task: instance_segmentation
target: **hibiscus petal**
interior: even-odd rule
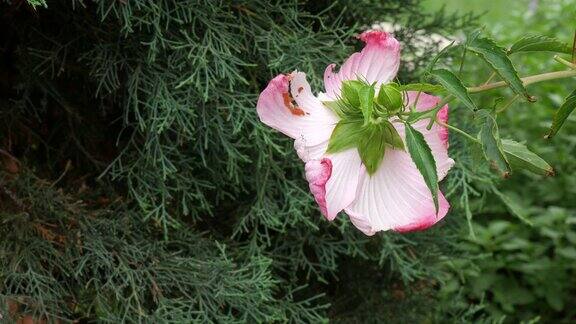
[[[449,170],[454,165],[454,161],[448,156],[448,129],[435,123],[429,131],[427,127],[429,120],[422,120],[411,125],[423,134],[432,151],[436,163],[439,180],[440,181],[445,177]],[[407,105],[410,106],[416,103],[416,110],[423,111],[431,109],[437,105],[440,100],[440,98],[425,93],[421,93],[415,92],[407,92]],[[445,123],[448,121],[448,104],[440,109],[438,116],[439,120]],[[399,123],[393,124],[398,130],[402,138],[404,138],[404,126]],[[415,101],[418,96],[418,101]]]
[[[307,162],[311,160],[318,160],[322,158],[326,151],[329,144],[328,140],[315,145],[306,145],[306,140],[303,136],[294,141],[294,148],[299,156],[303,162]]]
[[[396,39],[387,33],[382,31],[366,31],[358,37],[367,44],[361,52],[352,54],[342,66],[339,72],[335,73],[333,71],[335,64],[330,64],[326,69],[324,75],[324,81],[327,95],[333,99],[337,99],[340,95],[340,90],[342,81],[359,79],[366,80],[369,84],[376,83],[377,88],[382,84],[390,82],[396,75],[399,67],[400,57],[400,44]]]
[[[327,156],[333,163],[332,174],[326,185],[327,217],[329,220],[333,220],[339,212],[350,205],[355,200],[359,178],[364,167],[363,166],[360,157],[356,148],[333,154]]]
[[[356,148],[337,153],[328,155],[320,160],[311,160],[306,163],[306,178],[309,182],[310,188],[324,216],[331,221],[336,217],[338,213],[351,204],[355,199],[359,177],[363,169],[357,149]],[[328,178],[324,177],[328,174]]]
[[[439,210],[436,214],[432,196],[422,176],[411,159],[408,153],[404,151],[388,149],[383,162],[374,175],[370,176],[364,171],[361,175],[356,200],[345,209],[352,221],[360,230],[369,235],[375,232],[392,229],[401,232],[420,230],[430,227],[445,216],[449,208],[449,204],[440,192],[439,197]]]
[[[260,95],[257,105],[257,110],[260,120],[267,125],[277,130],[294,139],[304,138],[306,145],[315,145],[326,141],[329,139],[333,129],[338,121],[338,117],[330,110],[323,105],[320,100],[313,95],[304,73],[298,72],[294,72],[289,75],[279,75],[272,79],[266,88]]]

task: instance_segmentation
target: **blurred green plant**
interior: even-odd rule
[[[576,81],[568,80],[558,83],[543,83],[528,90],[538,100],[531,105],[515,100],[500,113],[498,121],[502,138],[520,138],[530,149],[551,163],[555,171],[555,177],[542,177],[522,171],[505,180],[488,178],[485,173],[462,159],[451,181],[465,183],[459,200],[466,203],[460,204],[471,220],[469,233],[461,233],[469,242],[458,246],[459,250],[469,257],[448,261],[440,266],[447,271],[441,285],[442,318],[479,322],[518,322],[522,321],[569,322],[574,320],[574,294],[576,287],[573,258],[576,204],[573,198],[576,194],[576,164],[572,158],[576,153],[576,116],[570,116],[556,138],[544,139],[552,123],[552,117],[567,95],[576,88]],[[504,42],[512,43],[523,37],[527,32],[553,36],[571,45],[574,34],[573,18],[576,14],[572,1],[559,1],[541,0],[533,13],[526,10],[528,3],[517,3],[507,14],[505,21],[489,14],[481,17],[488,30]],[[544,69],[560,69],[564,66],[553,60],[550,54],[523,55],[514,53],[515,64],[526,74],[538,73]],[[478,94],[482,106],[494,106],[494,97],[511,96],[509,91],[496,90],[488,95]],[[491,76],[471,64],[466,67],[468,72],[476,76],[476,82],[482,82]],[[511,222],[510,217],[520,217],[527,222]],[[488,5],[504,6],[506,2],[492,2]]]
[[[440,291],[441,296],[452,303],[452,309],[468,308],[470,303],[483,303],[483,310],[495,319],[505,317],[514,321],[529,320],[539,316],[547,321],[573,318],[576,314],[573,294],[576,287],[572,279],[576,274],[576,216],[566,209],[555,207],[544,209],[532,209],[530,213],[532,226],[521,223],[514,223],[504,220],[494,220],[482,225],[477,222],[474,226],[476,236],[461,244],[460,249],[470,257],[465,259],[446,260],[444,266],[448,269],[447,276],[443,279],[445,283]],[[455,303],[454,296],[460,297]]]

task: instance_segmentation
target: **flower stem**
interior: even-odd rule
[[[427,129],[430,130],[433,125],[434,121],[438,118],[436,118],[437,114],[442,107],[456,98],[452,95],[449,95],[444,98],[432,109],[428,111],[424,118],[419,119],[430,118],[430,121],[427,126]]]
[[[525,86],[535,83],[544,81],[564,78],[575,77],[576,75],[576,70],[568,70],[564,71],[561,71],[545,73],[521,78],[522,81]],[[468,88],[469,93],[477,93],[499,88],[505,87],[509,84],[503,81],[498,81],[500,82],[496,82],[484,85],[473,87]]]
[[[441,126],[445,127],[453,131],[462,135],[473,143],[480,144],[479,140],[475,138],[466,132],[456,127],[443,122],[439,120],[436,120],[436,123]]]
[[[562,58],[558,55],[555,55],[553,59],[560,63],[567,66],[568,67],[572,69],[576,69],[576,64],[570,62]]]
[[[483,85],[489,84],[493,79],[496,75],[496,72],[492,72],[489,77],[485,82]]]
[[[519,97],[521,95],[516,94],[513,98],[508,101],[505,105],[500,108],[496,110],[496,113],[501,113],[511,106]]]

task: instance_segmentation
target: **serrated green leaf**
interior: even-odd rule
[[[510,87],[514,92],[527,98],[530,98],[524,85],[512,63],[508,57],[505,49],[496,44],[493,40],[482,37],[478,37],[468,43],[468,49],[473,52],[481,56],[495,71]]]
[[[356,120],[352,121],[348,120],[341,120],[336,126],[333,131],[329,140],[329,144],[327,149],[327,153],[335,153],[340,152],[353,147],[357,146],[360,140],[364,135],[363,120]]]
[[[553,168],[544,160],[536,154],[531,151],[524,145],[512,140],[504,139],[502,142],[502,146],[508,160],[512,168],[524,169],[532,172],[536,174],[545,175],[550,176],[554,174]]]
[[[438,211],[438,179],[436,165],[433,155],[429,146],[425,140],[423,135],[411,126],[410,124],[406,123],[405,125],[406,143],[409,153],[417,168],[423,177],[426,184],[432,195],[436,211]]]
[[[415,83],[411,84],[399,85],[399,90],[402,91],[414,91],[430,93],[445,93],[446,89],[443,87],[439,85],[427,83]]]
[[[384,157],[386,148],[386,141],[383,129],[383,125],[379,124],[370,124],[365,127],[365,130],[359,140],[358,147],[358,151],[362,161],[369,175],[373,175],[381,163]]]
[[[510,173],[509,161],[507,160],[504,152],[499,134],[498,127],[495,119],[491,114],[486,113],[478,136],[486,159],[506,178]]]
[[[514,43],[508,52],[510,54],[522,52],[527,52],[542,51],[562,53],[571,54],[571,49],[569,45],[555,38],[542,35],[526,35]]]
[[[473,110],[477,110],[477,107],[470,97],[468,91],[459,78],[455,74],[448,70],[444,69],[438,69],[431,72],[431,75],[445,88],[453,95],[463,103],[464,105]]]
[[[374,106],[374,102],[375,90],[373,86],[368,85],[364,85],[358,90],[358,94],[360,103],[360,107],[366,124],[371,120],[372,114]]]
[[[561,106],[555,113],[553,119],[552,125],[546,137],[550,138],[558,132],[572,112],[576,109],[576,90],[574,90],[565,100]]]
[[[425,75],[433,69],[439,59],[451,50],[454,46],[454,41],[453,41],[447,46],[446,46],[437,53],[427,65],[424,70],[423,76],[424,75]]]

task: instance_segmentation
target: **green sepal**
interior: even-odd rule
[[[381,125],[382,130],[384,133],[384,137],[386,144],[390,145],[392,148],[401,150],[405,150],[404,142],[403,141],[397,130],[393,125],[392,123],[386,120],[381,122],[382,126]]]
[[[362,113],[364,117],[365,124],[368,124],[371,120],[374,107],[374,102],[375,90],[373,86],[368,85],[364,85],[358,90],[358,94],[360,103],[360,108]]]
[[[360,110],[356,107],[352,106],[344,100],[340,99],[341,100],[329,101],[323,101],[322,103],[336,114],[342,119],[349,119],[362,118],[362,114]]]
[[[384,123],[376,124],[371,124],[365,125],[363,134],[358,143],[358,151],[361,159],[369,175],[373,175],[380,165],[384,157],[386,148],[386,136],[384,130]]]
[[[342,99],[348,104],[353,107],[360,107],[360,103],[359,92],[366,84],[360,81],[356,80],[348,80],[342,82],[341,91]]]
[[[335,153],[340,152],[353,147],[357,146],[360,140],[364,135],[365,131],[363,126],[363,122],[360,118],[355,120],[341,120],[336,126],[333,131],[329,140],[329,144],[326,153]]]

